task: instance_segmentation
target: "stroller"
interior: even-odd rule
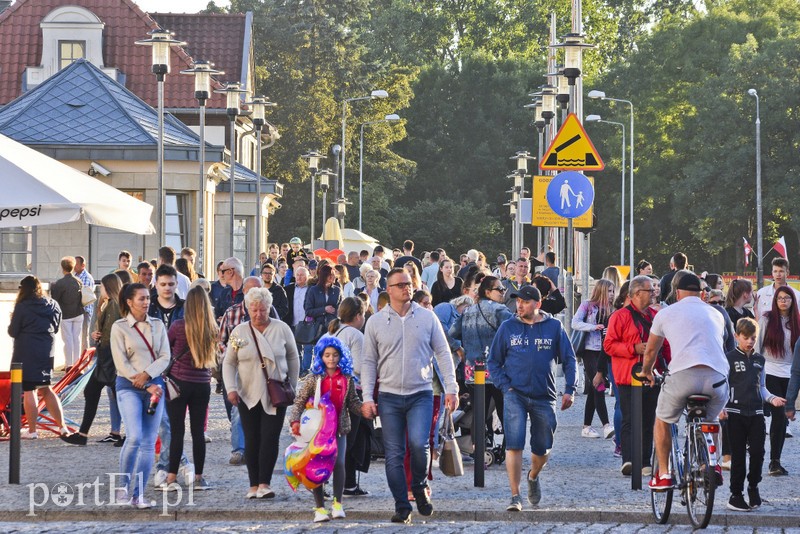
[[[487,428],[485,435],[486,439],[484,458],[484,462],[487,467],[496,464],[503,464],[506,454],[506,445],[502,422],[498,415],[494,401],[491,397],[487,402],[487,411],[489,415],[486,420]],[[474,443],[472,433],[472,429],[474,421],[474,414],[472,402],[472,386],[459,397],[459,408],[452,414],[456,430],[456,440],[462,452],[469,452],[474,458]]]

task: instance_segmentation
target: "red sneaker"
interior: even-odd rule
[[[649,488],[654,491],[663,491],[675,488],[674,485],[671,474],[666,474],[668,475],[653,476],[649,483]]]

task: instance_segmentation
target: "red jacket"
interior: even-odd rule
[[[603,345],[603,349],[611,358],[613,376],[617,384],[627,386],[631,385],[631,370],[636,363],[641,363],[643,357],[635,353],[635,344],[646,342],[649,335],[635,322],[627,306],[613,313],[609,319],[608,330]],[[655,309],[648,307],[643,314],[643,320],[651,323],[656,313]],[[665,363],[669,363],[669,350],[666,340],[662,353],[665,359]]]

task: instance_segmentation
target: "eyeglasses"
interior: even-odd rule
[[[506,292],[506,288],[501,286],[502,287],[494,287],[489,290],[493,291],[497,291],[501,293],[502,293]]]
[[[778,297],[776,300],[780,302],[792,302],[793,298],[789,296],[784,296],[786,297]]]
[[[642,291],[650,293],[653,293],[657,290],[653,289],[638,289],[637,292]]]
[[[412,287],[412,282],[399,282],[401,283],[390,284],[389,287],[397,287],[401,289],[406,289]]]
[[[711,288],[709,287],[703,287],[702,289],[701,287],[701,292],[710,292],[711,290]]]
[[[235,269],[232,268],[224,268],[226,269],[221,269],[219,272],[224,275],[227,271],[231,271]]]

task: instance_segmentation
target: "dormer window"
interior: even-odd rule
[[[60,70],[68,66],[75,61],[86,57],[86,41],[76,41],[59,41],[59,70]]]

